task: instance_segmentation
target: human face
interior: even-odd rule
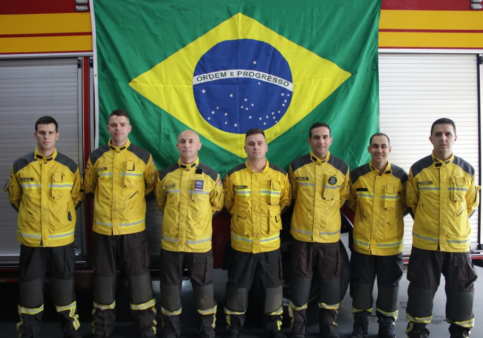
[[[320,159],[324,159],[327,155],[329,151],[330,146],[332,142],[332,138],[330,134],[330,130],[326,127],[313,128],[311,133],[311,137],[307,139],[309,144],[312,148],[312,152]]]
[[[246,137],[244,149],[247,154],[249,160],[254,160],[265,159],[266,154],[268,150],[268,146],[265,138],[262,134],[253,134]]]
[[[113,115],[115,116],[110,117],[108,126],[107,127],[108,131],[111,136],[113,145],[119,147],[124,146],[127,142],[129,134],[132,129],[129,119],[124,116],[119,116]]]
[[[429,138],[430,141],[433,145],[434,153],[437,158],[441,160],[449,159],[452,155],[453,151],[453,145],[457,139],[453,126],[450,124],[438,124],[434,126],[432,134]]]
[[[389,145],[389,141],[386,137],[381,135],[382,136],[374,136],[369,147],[368,146],[368,151],[371,155],[374,166],[380,169],[387,165],[387,158],[392,149]]]
[[[176,145],[180,155],[181,161],[186,164],[190,164],[196,161],[198,157],[198,152],[201,148],[202,144],[200,141],[198,134],[192,131],[188,130],[182,132],[178,137],[178,142]]]
[[[37,146],[38,150],[42,155],[47,156],[51,156],[54,151],[56,142],[59,138],[59,134],[60,133],[56,132],[55,124],[52,123],[48,124],[41,124],[37,125],[37,131],[33,133],[37,141]]]

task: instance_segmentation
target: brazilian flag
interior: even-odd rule
[[[131,141],[152,153],[160,170],[177,161],[178,155],[175,145],[180,132],[189,128],[200,135],[203,146],[199,154],[201,160],[222,174],[246,158],[243,148],[246,131],[252,128],[263,128],[269,145],[268,160],[284,168],[294,159],[310,150],[307,141],[309,127],[317,121],[331,125],[333,140],[330,152],[345,160],[354,168],[368,161],[367,145],[369,137],[379,130],[378,79],[378,28],[381,0],[231,0],[96,0],[94,4],[98,75],[99,125],[99,145],[110,139],[106,129],[110,112],[120,107],[130,113],[133,130],[130,136]]]

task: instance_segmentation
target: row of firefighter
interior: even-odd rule
[[[468,337],[474,322],[472,307],[476,273],[469,254],[470,228],[469,219],[479,203],[474,167],[452,153],[457,138],[455,122],[444,117],[431,125],[429,141],[434,145],[432,154],[416,162],[408,173],[386,159],[392,150],[388,135],[377,133],[368,140],[369,163],[350,171],[347,163],[329,152],[332,141],[330,126],[319,121],[307,131],[311,152],[292,161],[288,173],[265,158],[268,148],[263,129],[252,129],[247,132],[245,142],[246,161],[229,170],[223,181],[215,170],[200,162],[198,152],[202,145],[197,134],[189,129],[179,134],[176,146],[180,154],[179,161],[159,172],[150,153],[128,141],[131,128],[128,114],[121,109],[111,112],[107,128],[111,136],[109,142],[91,153],[82,180],[75,162],[57,151],[55,145],[59,137],[58,124],[51,116],[40,117],[34,125],[37,148],[14,162],[6,189],[11,204],[18,212],[18,239],[21,245],[19,270],[20,280],[19,322],[17,328],[22,337],[37,337],[44,307],[43,284],[46,268],[50,269],[53,300],[60,317],[64,337],[80,337],[77,331],[80,325],[76,309],[73,269],[75,260],[74,241],[77,208],[87,194],[94,199],[93,233],[91,259],[94,276],[92,337],[109,337],[114,329],[116,313],[115,308],[116,263],[122,265],[130,284],[130,306],[142,337],[156,337],[156,308],[161,310],[161,338],[179,338],[181,330],[180,316],[182,309],[180,297],[183,266],[188,265],[200,324],[199,336],[214,338],[217,307],[213,294],[212,217],[224,207],[231,213],[231,252],[224,310],[228,327],[227,338],[238,338],[244,325],[249,289],[254,278],[260,278],[265,295],[263,303],[264,325],[268,338],[283,338],[282,320],[283,306],[280,240],[281,216],[292,202],[294,206],[290,232],[293,237],[290,256],[291,298],[288,309],[291,319],[290,338],[303,338],[306,330],[309,293],[313,278],[318,284],[319,325],[321,337],[337,337],[337,317],[340,300],[339,291],[342,267],[339,242],[341,227],[340,208],[346,203],[355,213],[351,262],[351,291],[354,319],[352,338],[367,337],[368,318],[373,311],[372,289],[377,275],[378,291],[376,306],[380,338],[394,337],[398,306],[399,282],[403,274],[403,216],[409,212],[414,219],[413,244],[407,275],[410,282],[407,310],[407,337],[427,337],[432,316],[432,301],[442,274],[446,277],[446,317],[452,337]],[[148,238],[145,228],[146,201],[154,197],[163,215],[160,262],[161,304],[157,306],[151,283]]]

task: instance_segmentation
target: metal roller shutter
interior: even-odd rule
[[[391,162],[402,167],[408,172],[411,165],[418,160],[430,154],[432,150],[432,145],[429,140],[431,124],[438,118],[445,117],[455,120],[458,138],[454,147],[454,153],[469,162],[476,169],[477,185],[479,174],[479,142],[478,133],[479,129],[478,110],[478,79],[476,55],[454,54],[385,54],[379,54],[380,104],[380,131],[387,134],[391,140],[392,152],[388,158]],[[412,242],[412,231],[413,221],[409,215],[405,219],[404,253],[409,255]],[[478,225],[478,215],[476,212],[470,220],[472,230],[471,241],[471,249],[476,249],[477,245]]]
[[[46,115],[54,117],[58,121],[60,137],[56,144],[58,151],[68,156],[78,164],[82,162],[81,141],[79,130],[79,99],[80,91],[77,62],[77,57],[68,59],[0,60],[0,117],[2,121],[0,125],[0,182],[4,183],[8,179],[13,162],[23,154],[33,151],[37,145],[33,135],[35,121],[40,117]],[[0,263],[17,263],[20,246],[16,238],[17,214],[9,203],[7,194],[0,193]],[[77,212],[77,221],[75,239],[76,252],[79,259],[83,250],[82,234],[84,215],[84,210],[82,206]]]

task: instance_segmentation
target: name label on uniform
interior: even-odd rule
[[[103,171],[105,171],[109,169],[106,167],[98,167],[97,169],[96,167],[96,172]]]
[[[308,181],[309,179],[309,177],[296,177],[296,180],[299,181]]]
[[[166,184],[164,188],[167,190],[175,187],[177,185],[175,184],[168,184],[167,186]]]
[[[203,191],[204,181],[202,180],[196,180],[195,183],[195,191]]]
[[[356,188],[356,191],[360,191],[367,192],[368,190],[368,188]]]
[[[20,182],[25,182],[34,181],[34,178],[30,177],[26,177],[28,178],[20,178]]]
[[[433,181],[419,181],[418,184],[421,185],[432,185],[434,184]]]
[[[249,187],[245,185],[235,185],[234,188],[237,189],[246,189]]]

